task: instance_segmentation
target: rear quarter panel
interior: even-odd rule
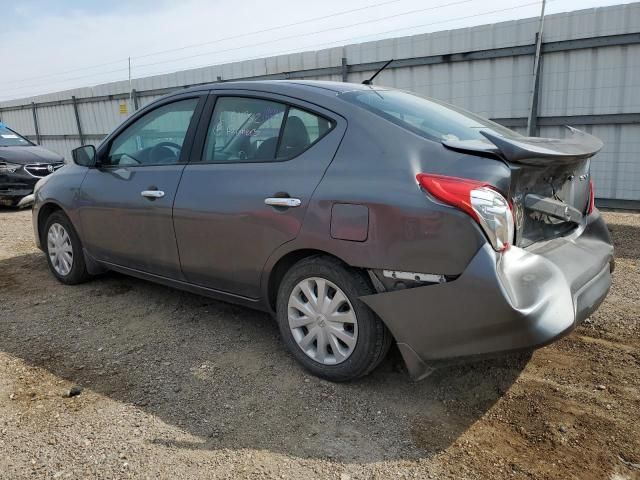
[[[495,185],[500,191],[509,192],[510,170],[502,161],[451,151],[440,144],[421,137],[357,107],[352,107],[347,111],[341,112],[349,121],[347,131],[334,160],[313,195],[300,233],[296,239],[283,246],[271,259],[272,265],[285,254],[296,249],[309,248],[325,251],[338,257],[350,265],[358,267],[453,275],[460,274],[486,240],[480,229],[469,216],[458,210],[435,201],[420,189],[415,178],[416,173],[434,173],[483,180]],[[368,233],[364,241],[341,240],[331,237],[331,210],[335,203],[365,205],[368,209]]]

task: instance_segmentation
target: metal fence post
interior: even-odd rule
[[[348,68],[347,59],[346,57],[342,57],[341,68],[342,82],[347,82],[348,80]]]
[[[81,145],[83,146],[85,145],[85,141],[82,129],[76,97],[72,96],[73,105],[75,116],[77,128],[80,140]]]
[[[40,135],[37,117],[36,108],[36,104],[37,103],[33,102],[31,104],[32,108],[32,112],[35,130],[36,139],[36,143],[39,144],[41,143]]]
[[[540,74],[542,67],[542,57],[537,64],[537,71],[534,77],[534,82],[530,108],[529,115],[527,121],[527,136],[536,136],[538,125],[538,118],[539,96]]]
[[[138,93],[136,89],[132,89],[131,94],[133,102],[134,111],[137,111],[139,108]]]
[[[538,32],[536,36],[536,46],[534,62],[532,89],[530,100],[530,108],[527,123],[527,135],[532,136],[536,135],[537,125],[538,103],[539,77],[540,69],[542,58],[542,46],[545,12],[546,0],[542,0],[542,4]]]

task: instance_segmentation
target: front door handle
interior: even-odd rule
[[[301,205],[301,200],[297,198],[283,197],[277,198],[279,197],[271,197],[264,200],[265,204],[276,207],[287,207],[285,208],[293,207],[297,207]]]
[[[151,199],[155,199],[164,197],[165,193],[164,191],[158,190],[145,190],[141,192],[141,196]]]

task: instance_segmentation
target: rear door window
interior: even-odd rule
[[[288,111],[287,117],[278,151],[278,158],[281,159],[291,158],[301,153],[325,135],[331,128],[331,122],[323,117],[292,107]]]
[[[331,121],[310,112],[282,103],[264,99],[244,97],[219,97],[216,102],[209,127],[201,161],[208,163],[232,163],[282,161],[293,158],[303,152],[329,132],[332,127]]]
[[[203,155],[203,161],[216,163],[255,162],[270,161],[274,160],[281,129],[287,108],[284,104],[255,98],[233,97],[221,97],[217,99],[209,127]]]

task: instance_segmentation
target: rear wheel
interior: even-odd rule
[[[316,256],[298,262],[287,272],[280,285],[277,302],[277,318],[284,343],[297,360],[315,375],[333,381],[345,381],[364,376],[377,367],[387,354],[392,340],[390,333],[380,319],[360,300],[360,296],[375,293],[367,280],[361,273],[348,268],[332,257]]]
[[[82,247],[80,240],[76,232],[68,218],[60,210],[53,213],[47,218],[43,235],[43,244],[50,270],[57,279],[63,283],[68,284],[77,284],[87,281],[90,277],[86,269]]]

